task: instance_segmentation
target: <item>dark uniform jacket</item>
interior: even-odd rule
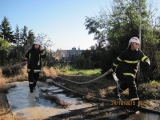
[[[38,50],[40,49],[35,49],[33,48],[29,50],[25,56],[28,62],[27,71],[28,72],[33,71],[31,72],[38,73],[36,72],[41,72],[42,63],[41,59],[46,57],[45,51],[44,50],[42,51]]]
[[[121,52],[121,53],[113,63],[112,67],[113,71],[115,71],[119,63],[122,62],[122,72],[124,76],[133,76],[135,79],[138,68],[138,64],[141,60],[141,62],[146,62],[148,66],[149,64],[150,66],[150,61],[148,57],[145,55],[144,54],[141,50],[135,51],[137,50],[133,51],[130,49],[132,48],[129,48],[125,50]]]

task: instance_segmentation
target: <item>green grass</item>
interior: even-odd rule
[[[92,75],[96,76],[99,76],[101,74],[101,70],[99,69],[95,69],[85,70],[79,69],[81,70],[77,69],[69,69],[71,70],[67,70],[63,71],[65,70],[59,70],[65,75],[76,75],[89,76],[94,76]]]
[[[69,65],[61,65],[61,67],[57,67],[60,71],[62,74],[67,75],[75,75],[90,76],[94,76],[92,75],[96,76],[99,76],[101,73],[101,69],[87,69],[89,70],[81,69],[77,69]]]
[[[152,84],[159,83],[155,80],[153,80],[149,82]]]

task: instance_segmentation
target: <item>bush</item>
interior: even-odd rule
[[[160,93],[159,95],[160,91],[160,83],[158,83],[158,82],[154,80],[149,83],[143,84],[139,86],[139,91],[138,89],[139,93],[140,98],[147,99],[160,99]]]
[[[23,71],[22,70],[23,66],[20,64],[16,64],[12,66],[7,66],[2,68],[2,74],[7,77],[14,76],[22,73]]]

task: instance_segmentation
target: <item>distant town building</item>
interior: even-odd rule
[[[81,55],[81,54],[83,50],[79,50],[81,49],[79,47],[77,51],[75,47],[74,47],[70,50],[60,50],[60,55],[61,59],[63,57],[68,57],[74,55]]]
[[[57,53],[59,58],[64,60],[65,61],[70,61],[71,56],[76,55],[74,56],[78,56],[81,55],[83,51],[86,51],[84,50],[80,50],[80,48],[76,49],[74,46],[71,50],[58,50]],[[57,55],[56,54],[56,56],[57,56]]]

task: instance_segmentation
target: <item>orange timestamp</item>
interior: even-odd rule
[[[112,100],[111,103],[111,105],[116,106],[132,106],[136,105],[136,101],[128,101],[130,100],[126,101],[120,101]],[[145,102],[138,100],[140,101],[137,101],[139,106],[146,105],[150,105],[150,101],[143,101]]]

